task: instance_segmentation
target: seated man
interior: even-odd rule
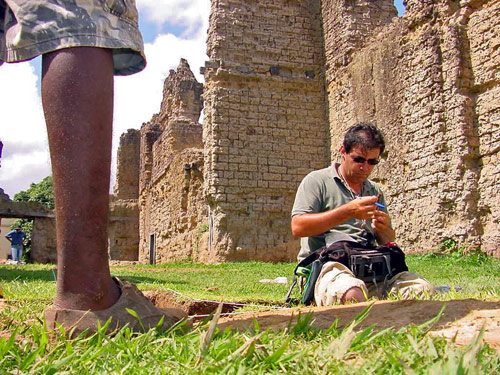
[[[375,242],[381,245],[395,241],[395,236],[382,192],[376,184],[368,179],[385,147],[385,142],[381,133],[374,125],[367,123],[360,123],[349,128],[345,135],[343,143],[340,149],[341,163],[309,173],[302,181],[297,192],[292,212],[291,226],[293,235],[301,238],[301,249],[298,256],[299,261],[323,246],[340,241],[349,241],[358,243],[363,246],[375,247]],[[380,285],[368,284],[359,279],[343,264],[336,262],[327,262],[323,267],[315,286],[315,301],[318,306],[333,304],[337,302],[356,301],[361,302],[372,296],[382,297],[384,291]],[[425,291],[432,293],[434,287],[419,275],[405,270],[397,274],[385,283],[386,288],[385,292],[398,293],[407,298],[421,294]]]

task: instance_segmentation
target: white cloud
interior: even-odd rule
[[[1,84],[0,97],[1,118],[0,137],[4,145],[0,173],[0,186],[12,197],[14,193],[29,187],[30,183],[39,181],[51,173],[46,132],[40,97],[37,86],[38,78],[32,65],[25,63],[18,64],[5,64],[0,67],[0,80]]]
[[[187,59],[193,72],[197,77],[198,81],[202,81],[202,77],[199,73],[199,68],[204,65],[206,59],[205,34],[200,32],[196,39],[182,39],[170,34],[158,36],[153,43],[145,44],[145,52],[148,63],[145,70],[137,74],[126,77],[117,77],[115,81],[115,99],[113,141],[113,178],[115,173],[116,163],[116,155],[120,135],[128,129],[133,128],[138,129],[144,123],[150,120],[153,114],[159,112],[162,99],[164,81],[171,69],[176,69],[182,57]]]
[[[193,33],[197,34],[197,29],[208,24],[208,19],[211,0],[193,0],[189,1],[181,0],[137,0],[137,4],[141,17],[145,17],[148,21],[160,24],[167,22],[186,27],[184,37]]]
[[[180,39],[171,34],[158,36],[153,43],[145,45],[145,51],[148,62],[146,69],[135,75],[124,77],[116,77],[115,82],[115,115],[114,132],[120,134],[130,128],[139,128],[143,122],[149,121],[154,113],[159,111],[162,98],[163,84],[171,69],[176,69],[181,58],[186,58],[190,64],[191,68],[196,75],[198,80],[202,79],[199,73],[199,69],[206,61],[204,42],[198,39],[188,40]]]
[[[181,58],[186,58],[199,81],[204,78],[198,73],[206,58],[206,34],[210,5],[210,1],[206,0],[183,1],[179,0],[137,0],[140,16],[147,21],[155,23],[168,30],[168,23],[183,26],[185,30],[180,38],[172,34],[158,34],[153,42],[144,45],[148,63],[144,71],[128,77],[116,77],[115,82],[115,98],[113,144],[113,176],[116,165],[115,159],[120,135],[130,128],[139,128],[145,122],[149,121],[154,113],[158,112],[161,104],[164,79],[168,76],[170,69],[176,69]],[[10,195],[27,188],[31,182],[38,182],[51,173],[45,126],[35,71],[31,63],[0,65],[0,106],[2,114],[0,126],[0,137],[5,145],[0,172],[0,186]]]

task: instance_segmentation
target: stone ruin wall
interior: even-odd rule
[[[467,38],[469,42],[470,64],[472,75],[469,79],[471,96],[474,101],[472,127],[477,139],[478,172],[477,189],[479,194],[476,213],[480,222],[479,233],[481,237],[481,248],[486,251],[500,256],[500,198],[497,190],[500,185],[500,1],[477,2],[477,10],[470,14],[468,19]]]
[[[500,1],[407,1],[407,12],[404,17],[396,19],[371,38],[366,38],[362,48],[353,49],[338,62],[327,60],[327,86],[330,114],[331,151],[333,160],[346,128],[358,121],[373,121],[381,127],[386,135],[388,144],[385,160],[374,173],[386,192],[389,207],[400,242],[408,252],[435,249],[444,239],[451,238],[462,244],[479,245],[487,252],[499,255],[500,235],[498,228],[500,213],[500,202],[496,189],[499,184],[500,169],[498,159],[500,135]],[[361,16],[351,22],[364,22]]]
[[[203,173],[204,167],[202,133],[202,126],[198,122],[202,106],[201,95],[204,87],[197,82],[186,60],[182,59],[177,71],[172,70],[164,85],[163,97],[160,112],[140,129],[140,138],[139,229],[140,240],[139,249],[139,261],[144,262],[163,262],[171,260],[190,258],[200,261],[206,260],[206,254],[202,253],[206,246],[199,246],[204,229],[203,224],[207,224],[207,207],[203,197]],[[149,245],[153,234],[155,245],[155,255],[150,259]]]
[[[139,220],[138,201],[140,146],[140,134],[138,130],[130,129],[120,137],[120,142],[117,154],[117,171],[114,192],[110,200],[110,217],[108,229],[109,247],[109,256],[111,260],[134,261],[138,261],[139,231]]]
[[[57,249],[55,225],[55,220],[51,218],[38,217],[33,219],[33,228],[31,238],[31,251],[30,260],[35,263],[56,263],[57,259]]]
[[[198,121],[201,87],[187,71],[184,62],[166,79],[161,110],[140,130],[140,260],[148,263],[150,234],[156,233],[156,262],[189,258],[206,262],[237,260],[295,260],[299,244],[290,234],[290,213],[297,185],[308,172],[324,167],[337,159],[339,146],[346,128],[359,121],[373,121],[385,132],[388,148],[373,178],[384,188],[400,243],[409,251],[434,250],[443,239],[451,238],[467,244],[481,245],[487,252],[499,255],[499,200],[495,195],[499,173],[498,158],[500,131],[499,78],[499,0],[451,1],[408,0],[406,16],[397,19],[392,0],[310,0],[296,1],[274,0],[254,1],[218,0],[212,2],[207,50],[210,59],[202,70],[205,76],[203,141]],[[203,232],[209,223],[210,233]]]
[[[299,242],[291,236],[290,215],[296,189],[303,176],[311,170],[324,167],[328,162],[326,127],[326,106],[322,73],[323,59],[319,3],[315,1],[235,0],[212,1],[207,50],[209,60],[204,69],[205,80],[204,93],[204,130],[206,198],[210,208],[212,225],[210,260],[215,261],[233,261],[254,260],[277,261],[295,259]]]

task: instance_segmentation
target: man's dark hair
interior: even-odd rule
[[[385,148],[385,143],[384,138],[381,132],[377,127],[370,123],[362,122],[350,127],[347,131],[344,137],[343,145],[346,153],[349,153],[353,147],[357,145],[367,150],[376,148],[380,148],[380,154],[382,154]]]

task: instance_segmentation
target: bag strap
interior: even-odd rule
[[[324,263],[322,258],[313,261],[311,268],[311,271],[306,284],[304,290],[301,301],[304,305],[310,305],[314,300],[314,296],[315,286],[318,278],[320,274]]]
[[[292,292],[298,281],[297,274],[297,270],[301,267],[307,267],[315,261],[319,259],[322,264],[326,263],[329,258],[329,254],[337,252],[347,252],[348,248],[359,247],[365,247],[363,246],[351,241],[341,241],[328,245],[330,246],[324,246],[316,250],[298,263],[294,270],[292,283],[285,297],[285,303],[298,303],[298,300],[291,297]],[[370,248],[366,247],[367,251]]]
[[[285,302],[288,303],[293,304],[297,304],[298,302],[298,300],[291,297],[292,292],[297,283],[297,279],[294,272],[293,280],[291,285],[285,297]]]
[[[309,255],[298,263],[294,270],[292,283],[285,297],[285,302],[288,303],[298,303],[298,300],[291,298],[291,296],[292,292],[298,281],[297,274],[297,270],[301,267],[306,267],[313,263],[316,259],[318,259],[320,254],[318,250],[323,249],[321,248],[314,252]]]

